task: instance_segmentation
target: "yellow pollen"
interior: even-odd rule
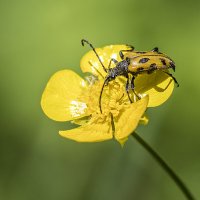
[[[117,117],[120,113],[127,105],[128,104],[130,104],[129,100],[128,100],[124,85],[124,84],[118,81],[114,80],[115,81],[108,82],[110,83],[106,86],[104,88],[101,100],[102,113],[100,112],[99,103],[100,92],[102,88],[103,82],[104,81],[98,81],[94,82],[94,84],[89,85],[87,90],[83,92],[81,96],[79,97],[79,101],[86,102],[87,106],[87,112],[90,113],[94,121],[103,122],[103,121],[107,121],[109,122],[111,117],[110,117],[112,113],[113,117]]]

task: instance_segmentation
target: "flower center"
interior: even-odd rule
[[[87,106],[87,113],[92,116],[92,121],[105,122],[105,121],[110,122],[111,120],[111,116],[116,117],[120,115],[120,114],[124,109],[126,107],[130,104],[130,102],[126,93],[124,83],[120,81],[120,82],[116,80],[111,81],[108,85],[103,88],[103,94],[102,92],[101,102],[100,99],[100,94],[103,84],[103,79],[102,81],[98,80],[100,81],[95,81],[94,83],[89,85],[86,91],[84,91],[80,98],[86,102]],[[100,111],[99,100],[101,103],[101,108],[102,112]]]

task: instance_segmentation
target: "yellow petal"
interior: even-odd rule
[[[135,90],[137,94],[148,94],[149,96],[149,100],[148,107],[153,107],[158,106],[165,102],[171,95],[173,91],[174,87],[174,83],[173,79],[166,74],[160,71],[157,71],[151,74],[143,74],[138,76],[135,81]]]
[[[121,147],[124,147],[125,144],[128,139],[128,137],[122,139],[118,139],[119,144],[120,142]]]
[[[121,114],[118,119],[116,119],[114,120],[115,124],[115,137],[122,145],[124,141],[136,128],[147,107],[148,102],[149,98],[148,95],[147,95],[140,100],[134,103],[130,104],[130,106],[123,112]]]
[[[113,135],[112,134],[111,125],[110,127],[109,123],[103,123],[89,124],[89,123],[87,124],[74,129],[63,131],[59,131],[59,134],[64,137],[70,139],[74,140],[78,142],[98,142],[107,140],[112,139]]]
[[[70,70],[61,70],[63,71],[59,71],[52,76],[47,84],[42,96],[41,102],[41,106],[45,114],[50,118],[57,121],[66,121],[70,120],[84,116],[86,108],[86,103],[77,101],[77,97],[81,94],[83,89],[87,86],[85,82],[82,78],[72,71]]]
[[[91,50],[82,57],[80,64],[80,66],[83,72],[89,72],[97,76],[101,76],[99,75],[102,74],[104,78],[106,74],[103,68],[94,52]],[[95,49],[106,69],[107,68],[112,57],[118,61],[121,61],[121,59],[119,55],[119,51],[129,49],[126,45],[111,45],[101,48],[97,48]],[[114,67],[113,61],[111,67]]]

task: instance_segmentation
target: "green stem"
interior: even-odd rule
[[[132,132],[132,136],[147,150],[151,155],[160,165],[173,180],[186,197],[189,200],[195,200],[195,199],[189,190],[183,182],[177,175],[163,159],[149,146],[149,144],[144,141],[139,135],[134,132],[133,134]]]

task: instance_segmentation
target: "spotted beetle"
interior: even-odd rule
[[[176,79],[172,74],[167,71],[166,70],[171,68],[174,72],[175,70],[175,64],[173,60],[166,55],[160,52],[158,48],[156,47],[154,48],[150,51],[134,51],[134,47],[130,45],[126,46],[131,49],[125,50],[121,50],[119,51],[119,55],[122,60],[123,61],[118,61],[112,57],[110,61],[108,68],[105,67],[95,49],[92,44],[88,41],[84,39],[81,40],[82,46],[86,43],[90,46],[96,55],[103,68],[103,69],[107,74],[104,81],[100,94],[99,99],[99,104],[100,112],[102,113],[101,103],[101,99],[104,87],[111,81],[115,79],[115,78],[119,76],[123,76],[127,78],[126,87],[126,91],[129,99],[132,104],[132,101],[129,94],[129,88],[131,88],[134,93],[139,100],[140,98],[136,93],[134,90],[135,87],[134,82],[135,79],[138,74],[150,74],[155,71],[158,70],[162,71],[172,78],[177,85],[178,88],[180,86],[179,85]],[[112,61],[115,65],[115,67],[111,68],[110,67]],[[129,79],[129,74],[133,75],[132,76],[131,81]]]

